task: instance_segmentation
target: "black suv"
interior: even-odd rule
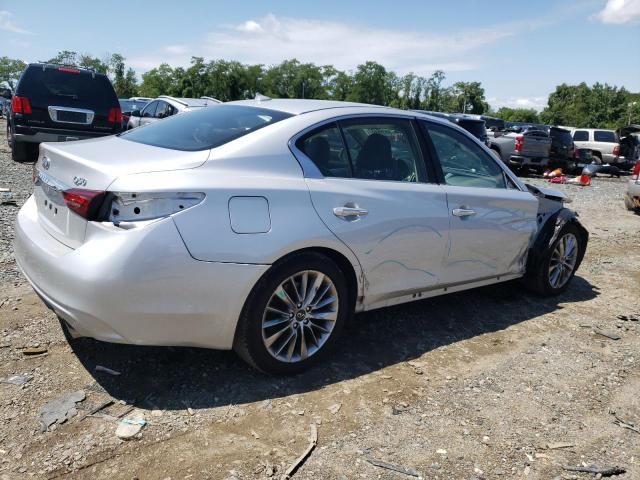
[[[19,162],[37,161],[39,143],[78,140],[115,134],[122,130],[122,116],[118,99],[111,83],[107,76],[93,71],[72,67],[47,64],[30,64],[22,74],[13,97],[7,124],[7,137],[12,153],[12,159]]]

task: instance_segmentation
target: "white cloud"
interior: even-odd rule
[[[11,12],[4,10],[0,10],[0,30],[4,30],[9,32],[21,34],[30,34],[31,32],[18,27],[13,21],[13,15]]]
[[[171,54],[175,54],[179,55],[187,53],[188,49],[188,47],[184,45],[169,45],[164,48],[164,49],[167,53]]]
[[[617,24],[636,23],[640,21],[640,0],[607,0],[605,7],[593,17],[605,24]]]
[[[534,110],[539,111],[543,110],[547,105],[548,96],[537,96],[533,97],[519,97],[497,98],[495,97],[486,99],[493,109],[498,109],[502,107],[534,109]]]
[[[239,24],[223,26],[207,35],[203,41],[184,47],[184,51],[171,50],[166,46],[162,53],[129,59],[136,68],[145,69],[165,61],[173,65],[186,65],[192,55],[213,59],[220,58],[238,60],[245,63],[276,64],[286,59],[296,58],[303,62],[311,62],[321,65],[329,64],[341,69],[349,70],[366,61],[373,60],[398,73],[415,72],[424,76],[439,68],[447,72],[477,69],[482,60],[479,56],[482,48],[518,34],[536,29],[544,24],[539,21],[517,22],[474,29],[432,34],[411,31],[387,29],[334,21],[281,17],[270,14],[262,18],[247,20]]]

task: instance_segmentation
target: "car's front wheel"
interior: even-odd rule
[[[533,266],[534,270],[528,273],[528,283],[531,289],[544,296],[552,296],[557,295],[565,291],[573,278],[583,256],[586,245],[583,237],[577,227],[571,224],[566,224],[559,232],[556,239],[546,251],[537,264]]]
[[[301,372],[322,359],[335,343],[350,313],[349,291],[342,271],[330,258],[315,252],[295,255],[271,268],[253,289],[247,300],[239,322],[234,343],[234,350],[251,365],[269,374],[291,374]]]

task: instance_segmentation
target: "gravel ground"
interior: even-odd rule
[[[106,344],[85,338],[68,345],[54,316],[42,304],[18,272],[10,250],[17,206],[0,205],[0,379],[17,374],[30,379],[23,385],[0,383],[0,479],[28,478],[129,479],[253,479],[280,478],[287,467],[308,448],[310,424],[317,426],[318,445],[293,479],[412,478],[371,463],[372,459],[400,466],[425,479],[588,479],[596,475],[563,470],[563,466],[623,467],[628,471],[617,478],[640,479],[640,434],[615,423],[616,417],[640,427],[640,331],[638,293],[640,286],[640,216],[625,211],[622,201],[625,179],[596,178],[591,187],[556,186],[569,193],[592,235],[585,260],[569,291],[557,299],[542,299],[522,292],[516,283],[431,299],[358,316],[330,362],[295,378],[270,378],[249,369],[232,353],[180,348],[149,348]],[[19,207],[31,191],[31,166],[11,163],[3,136],[0,140],[0,187],[9,186]],[[78,415],[41,433],[38,414],[44,403],[81,389],[87,397],[77,405]],[[133,440],[123,441],[115,435],[119,416],[129,417],[143,415],[147,423]],[[116,402],[94,415],[84,416],[108,400]],[[28,347],[47,350],[43,355],[24,355]],[[122,373],[116,376],[95,369],[99,364]]]

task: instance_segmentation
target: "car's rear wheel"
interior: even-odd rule
[[[321,360],[335,343],[350,312],[349,291],[342,271],[330,258],[317,253],[303,253],[292,257],[273,267],[256,285],[249,296],[241,315],[233,348],[247,363],[269,374],[289,374],[301,372]]]
[[[567,224],[559,232],[556,239],[546,251],[532,272],[528,272],[529,286],[538,293],[545,296],[552,296],[557,295],[565,291],[570,283],[584,254],[585,245],[584,240],[578,228],[571,224]]]

